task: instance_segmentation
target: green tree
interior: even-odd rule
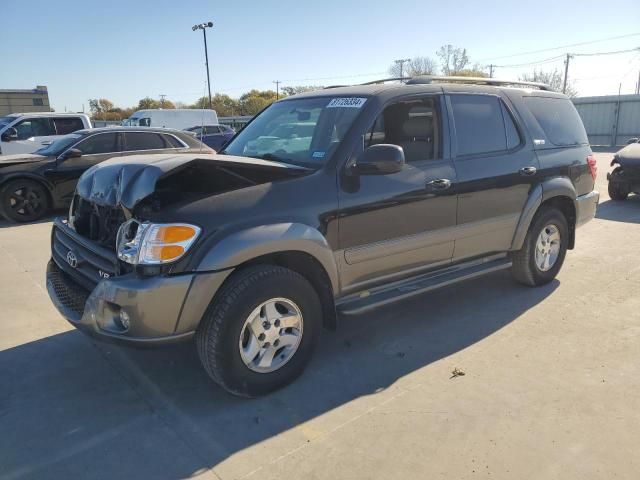
[[[145,97],[138,102],[138,106],[137,108],[138,110],[149,109],[156,109],[160,108],[160,102],[156,100],[149,97]]]
[[[259,91],[254,89],[242,95],[239,99],[239,107],[242,115],[254,115],[261,111],[276,100],[276,92],[272,90]]]
[[[106,116],[105,114],[110,111],[114,109],[114,104],[110,100],[103,98],[98,99],[89,99],[89,107],[93,118],[98,119],[105,120]]]

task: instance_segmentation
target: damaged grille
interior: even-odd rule
[[[88,202],[79,197],[75,197],[72,215],[74,216],[74,228],[77,233],[101,246],[111,249],[115,251],[117,233],[120,225],[126,221],[125,215],[122,209],[108,206],[101,206],[94,203]]]

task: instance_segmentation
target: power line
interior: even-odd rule
[[[603,38],[596,40],[564,45],[560,46],[543,49],[535,50],[524,52],[508,55],[496,57],[491,57],[479,60],[479,62],[483,62],[496,60],[501,59],[510,58],[532,54],[536,53],[540,53],[548,51],[559,50],[566,48],[587,45],[608,41],[632,37],[636,36],[640,36],[640,32],[635,32],[637,33],[632,33],[618,36]]]
[[[576,56],[592,56],[611,55],[624,53],[635,52],[640,52],[640,47],[636,47],[636,48],[629,49],[616,51],[607,52],[585,53],[576,53],[572,55]]]

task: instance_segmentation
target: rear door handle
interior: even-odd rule
[[[528,167],[521,168],[519,171],[520,174],[524,176],[531,176],[536,174],[537,170],[536,168],[532,166],[528,166]]]
[[[436,190],[445,190],[451,187],[451,181],[448,179],[435,179],[437,180],[433,180],[426,183],[426,187],[429,189]]]

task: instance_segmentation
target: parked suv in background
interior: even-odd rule
[[[271,105],[252,121],[217,155],[147,155],[107,161],[90,169],[80,178],[68,218],[55,221],[52,237],[52,257],[47,270],[47,287],[54,304],[73,325],[98,337],[138,344],[161,344],[195,337],[201,361],[212,379],[233,394],[252,396],[267,393],[292,381],[308,363],[322,327],[334,328],[338,314],[358,314],[465,279],[508,268],[518,282],[532,286],[547,284],[558,274],[568,249],[574,248],[577,227],[594,217],[599,195],[594,189],[596,166],[580,119],[570,99],[541,85],[478,79],[455,79],[423,77],[401,84],[379,84],[328,89],[289,97]],[[288,125],[313,125],[291,142]],[[286,138],[259,142],[281,130]]]
[[[196,139],[182,131],[165,129],[119,127],[83,130],[65,136],[44,147],[32,154],[19,154],[0,157],[0,213],[9,220],[16,222],[35,221],[47,214],[51,208],[60,208],[69,205],[78,179],[85,170],[109,158],[116,157],[125,157],[143,152],[176,154],[187,153],[213,152]]]
[[[93,128],[88,116],[84,114],[48,113],[16,113],[0,118],[0,155],[6,155],[30,153],[49,145],[60,137],[78,130]]]

